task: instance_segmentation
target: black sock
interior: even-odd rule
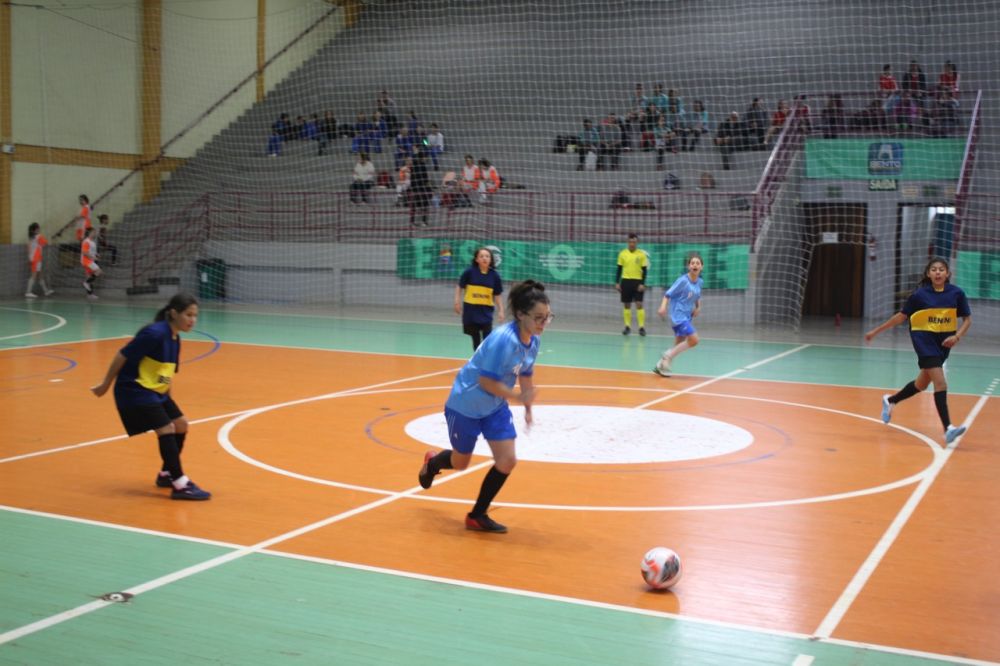
[[[180,461],[179,453],[175,433],[166,434],[158,435],[160,453],[163,463],[163,469],[169,472],[172,479],[176,480],[184,476]]]
[[[478,498],[470,514],[471,516],[476,517],[484,515],[495,497],[503,486],[509,475],[499,472],[495,467],[491,467],[483,481]]]
[[[186,432],[184,433],[175,433],[174,436],[177,448],[177,454],[179,458],[183,449],[184,441],[186,437]],[[162,468],[162,471],[169,473],[167,469],[165,463]]]
[[[946,430],[951,424],[947,401],[947,390],[934,391],[934,400],[940,420]]]
[[[911,381],[896,393],[888,398],[888,402],[895,404],[911,397],[919,393],[920,391],[916,386],[914,381]]]
[[[449,448],[440,452],[429,460],[427,464],[428,472],[435,474],[443,469],[453,469],[451,458],[452,451]]]
[[[477,350],[481,343],[482,339],[480,331],[477,329],[470,334],[472,341],[473,351]]]

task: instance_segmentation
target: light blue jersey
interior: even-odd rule
[[[469,418],[482,418],[493,413],[505,403],[505,399],[482,390],[478,382],[480,375],[500,381],[512,389],[519,376],[530,376],[539,350],[539,339],[534,335],[527,346],[520,341],[517,322],[509,322],[490,333],[456,377],[446,406]]]
[[[700,299],[703,281],[700,276],[693,284],[686,273],[677,279],[669,289],[664,294],[669,300],[669,314],[673,325],[677,325],[691,320],[692,314]]]

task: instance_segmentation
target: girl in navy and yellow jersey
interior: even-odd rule
[[[494,256],[488,248],[480,247],[475,251],[471,266],[462,273],[455,291],[454,308],[456,313],[462,315],[463,331],[472,338],[473,351],[477,350],[481,342],[491,333],[494,317],[494,307],[498,310],[500,322],[505,318],[503,302],[501,296],[503,291],[502,280],[494,268]]]
[[[945,432],[945,441],[950,444],[965,432],[966,426],[955,427],[951,423],[947,402],[947,384],[943,368],[951,350],[964,336],[971,325],[971,313],[966,295],[960,288],[949,283],[950,269],[946,260],[934,257],[925,268],[924,276],[917,288],[910,296],[901,311],[895,314],[882,324],[865,334],[865,342],[870,342],[877,334],[909,320],[911,340],[917,355],[920,371],[916,379],[910,382],[895,394],[882,396],[882,416],[883,423],[889,423],[894,405],[926,389],[930,383],[934,383],[934,401]]]
[[[157,313],[154,322],[144,327],[116,354],[103,380],[90,389],[98,397],[104,396],[114,380],[115,403],[126,432],[131,436],[153,430],[158,438],[162,467],[156,479],[156,486],[172,489],[171,500],[207,500],[212,495],[194,484],[183,472],[180,457],[189,425],[171,395],[172,380],[179,367],[180,333],[191,331],[198,320],[198,301],[190,294],[178,293]]]

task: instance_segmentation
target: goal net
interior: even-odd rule
[[[898,308],[932,254],[945,256],[980,311],[997,320],[1000,210],[995,143],[995,40],[1000,24],[990,2],[833,3],[756,0],[748,2],[403,1],[333,2],[267,2],[264,88],[258,100],[254,55],[261,29],[256,13],[236,15],[233,3],[163,3],[161,99],[164,180],[153,197],[138,175],[106,196],[96,210],[115,210],[113,231],[119,261],[107,282],[133,291],[188,288],[208,300],[450,310],[457,277],[481,245],[492,248],[504,281],[538,278],[556,292],[561,313],[612,320],[621,314],[614,285],[617,255],[633,232],[649,256],[652,301],[684,270],[685,257],[697,250],[705,261],[705,321],[799,327],[804,317],[882,318]],[[95,8],[86,9],[92,22],[142,41],[140,8]],[[94,121],[143,99],[143,91],[118,86],[106,91],[89,81]],[[121,72],[135,72],[143,66],[134,44],[122,50]],[[49,93],[43,103],[69,114],[73,106]],[[55,39],[38,36],[50,53]],[[39,66],[55,67],[58,53]]]

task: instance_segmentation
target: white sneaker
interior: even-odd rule
[[[671,376],[670,359],[666,359],[666,363],[663,363],[664,359],[659,360],[653,368],[653,372],[663,377],[667,377]]]
[[[32,299],[36,299],[37,295],[31,292],[26,292],[24,295],[25,298]]]
[[[44,293],[45,296],[50,296],[54,294],[56,292],[55,291],[51,289],[47,289]]]
[[[97,300],[98,300],[99,297],[95,294],[94,293],[90,293],[87,295],[87,299],[92,301]]]
[[[90,283],[85,280],[82,283],[83,287],[88,294],[92,294],[93,290],[90,284]]]

